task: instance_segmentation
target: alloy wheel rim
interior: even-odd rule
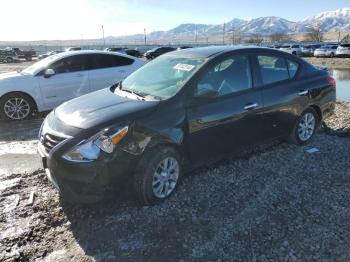
[[[316,121],[314,115],[311,113],[307,113],[305,114],[304,114],[299,123],[298,130],[298,134],[299,138],[301,141],[305,141],[309,140],[312,136],[314,132],[315,128]]]
[[[179,164],[176,158],[172,157],[168,157],[164,159],[157,165],[157,167],[153,176],[152,187],[153,192],[156,197],[160,198],[164,198],[168,196],[172,193],[176,186],[178,181],[179,173]]]
[[[28,102],[24,99],[23,98],[13,97],[15,98],[11,98],[5,102],[4,107],[4,111],[7,117],[11,118],[9,119],[20,120],[25,118],[29,115],[30,111],[30,106]]]

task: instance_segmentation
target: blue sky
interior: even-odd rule
[[[143,33],[143,28],[147,28],[147,32],[158,30],[168,30],[182,23],[195,23],[218,24],[229,21],[234,18],[249,19],[264,16],[279,16],[292,21],[296,21],[320,12],[334,10],[345,7],[350,7],[350,0],[230,0],[202,1],[196,0],[65,0],[1,0],[1,9],[8,10],[16,10],[16,19],[11,12],[4,12],[0,17],[0,40],[24,40],[97,38],[101,37],[101,25],[104,25],[106,35],[121,35]]]

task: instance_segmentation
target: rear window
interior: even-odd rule
[[[262,79],[264,85],[265,85],[285,80],[289,79],[289,77],[286,60],[282,57],[270,56],[258,56],[258,61],[260,66]]]
[[[100,69],[113,67],[124,66],[132,64],[135,61],[132,59],[121,56],[116,55],[100,54],[95,54],[93,55],[89,55],[90,65],[91,69]]]
[[[341,44],[341,47],[350,47],[350,44]]]
[[[293,45],[292,48],[299,48],[299,45]]]
[[[287,60],[288,69],[290,78],[294,78],[298,70],[299,66],[299,64],[290,60]]]
[[[258,56],[258,60],[260,67],[262,80],[264,85],[266,85],[294,78],[299,68],[299,64],[293,61],[286,59],[282,57],[274,56]]]

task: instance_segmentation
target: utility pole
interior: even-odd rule
[[[195,43],[197,46],[197,36],[198,38],[197,29],[197,25],[195,25]]]
[[[147,39],[146,32],[146,28],[144,28],[144,41],[145,47],[147,44]]]
[[[225,43],[225,29],[226,25],[224,22],[223,27],[222,43],[224,46]]]
[[[105,48],[105,39],[104,30],[104,26],[103,25],[101,26],[102,30],[103,44],[103,48]]]

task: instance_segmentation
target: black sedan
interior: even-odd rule
[[[174,191],[184,172],[231,154],[238,153],[245,148],[273,139],[284,138],[295,144],[306,144],[313,136],[320,122],[333,112],[335,99],[335,80],[324,70],[318,69],[298,57],[276,50],[265,48],[206,47],[181,50],[164,55],[150,62],[132,74],[123,81],[109,88],[74,99],[61,105],[47,116],[40,131],[39,151],[50,181],[59,189],[63,198],[72,201],[89,202],[101,200],[108,186],[125,183],[132,185],[135,193],[143,204],[154,204],[170,196]]]
[[[148,59],[153,59],[159,56],[172,51],[176,50],[176,49],[172,47],[168,47],[164,46],[165,47],[160,47],[154,48],[150,50],[149,50],[143,55]]]

